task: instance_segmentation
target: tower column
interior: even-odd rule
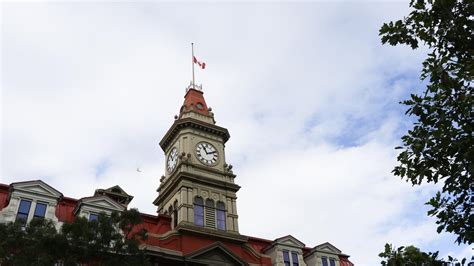
[[[233,213],[234,211],[233,216],[233,222],[234,228],[232,229],[236,232],[238,232],[239,231],[238,226],[238,220],[237,211],[236,202],[235,198],[232,199]]]
[[[179,221],[177,222],[179,223],[183,221],[188,221],[188,210],[189,206],[187,197],[188,197],[187,189],[186,187],[182,187],[181,189],[180,196],[180,206],[181,208],[179,210],[178,217]]]

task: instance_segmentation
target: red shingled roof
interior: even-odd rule
[[[340,255],[339,259],[340,257],[340,266],[354,266],[354,264],[353,263],[349,261],[347,257],[341,257]]]
[[[209,115],[208,107],[207,106],[205,100],[203,96],[203,92],[195,89],[189,89],[186,94],[184,98],[185,98],[181,112],[191,110],[191,106],[192,106],[193,110],[204,115]]]
[[[264,248],[272,244],[272,242],[274,241],[250,236],[246,236],[248,237],[248,244],[250,245],[256,250],[260,252],[262,252]]]

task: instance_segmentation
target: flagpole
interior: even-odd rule
[[[192,47],[192,86],[194,90],[195,88],[195,79],[194,64],[194,54],[193,43],[191,43]]]

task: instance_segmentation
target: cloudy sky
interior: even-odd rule
[[[157,144],[172,123],[182,103],[185,88],[191,78],[190,43],[195,42],[195,55],[208,65],[204,71],[196,70],[197,82],[203,84],[207,104],[213,108],[218,125],[228,128],[232,136],[226,146],[226,161],[233,165],[237,183],[242,186],[238,196],[240,230],[242,234],[272,239],[290,234],[311,247],[328,241],[349,255],[356,265],[379,265],[378,255],[387,241],[397,246],[413,244],[427,251],[441,250],[441,255],[470,256],[470,247],[454,244],[455,236],[445,233],[437,235],[434,220],[426,216],[427,207],[423,205],[438,188],[430,183],[416,188],[391,175],[398,154],[394,149],[411,122],[398,102],[424,87],[418,73],[427,50],[412,51],[408,48],[381,46],[378,30],[383,22],[397,19],[408,13],[408,1],[392,2],[333,2],[270,3],[189,3],[47,2],[1,3],[1,149],[0,182],[8,184],[24,180],[41,179],[70,197],[78,198],[91,195],[96,188],[106,188],[117,184],[135,197],[130,206],[154,214],[157,208],[152,204],[165,166],[164,154]]]

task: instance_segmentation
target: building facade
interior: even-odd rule
[[[305,266],[352,266],[348,256],[328,242],[311,248],[289,234],[274,240],[269,240],[240,234],[237,207],[237,193],[240,188],[235,182],[235,175],[225,158],[225,145],[230,137],[227,129],[216,125],[212,109],[208,108],[201,89],[191,85],[187,90],[179,114],[160,142],[165,155],[165,174],[161,177],[157,196],[153,203],[157,208],[157,215],[142,214],[144,222],[141,226],[148,231],[148,238],[142,245],[154,265],[252,265]],[[64,223],[73,221],[77,217],[85,217],[90,220],[96,219],[99,213],[109,214],[114,211],[124,211],[133,197],[117,186],[106,189],[97,189],[93,196],[77,199],[69,198],[48,184],[40,180],[8,184],[0,184],[0,223],[20,221],[26,223],[37,217],[53,220],[58,228]]]

